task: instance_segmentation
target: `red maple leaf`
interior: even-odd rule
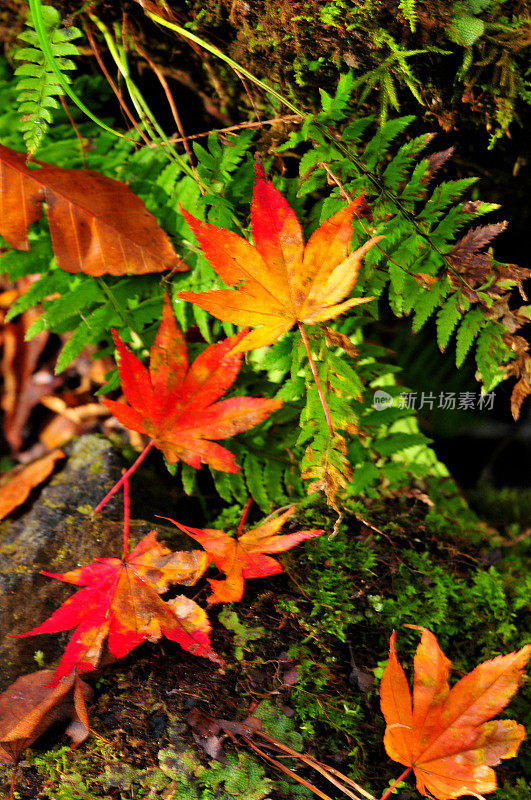
[[[356,284],[363,256],[382,236],[373,237],[348,255],[349,243],[352,237],[352,218],[365,212],[366,204],[362,194],[324,223],[314,232],[305,247],[302,228],[293,210],[272,182],[265,180],[263,169],[258,166],[251,210],[251,223],[254,245],[233,232],[199,220],[181,207],[183,215],[190,226],[203,252],[215,271],[227,285],[238,287],[202,292],[182,291],[178,296],[196,304],[219,319],[257,328],[239,342],[238,349],[244,351],[271,344],[294,325],[313,324],[333,318],[355,306],[371,301],[374,297],[357,297],[346,299]]]
[[[201,544],[216,565],[226,576],[225,580],[208,579],[213,591],[207,599],[212,603],[219,602],[236,602],[242,599],[244,592],[245,579],[263,577],[280,573],[284,570],[280,563],[266,554],[282,552],[292,548],[305,539],[321,535],[323,530],[298,531],[290,534],[278,535],[279,531],[289,516],[294,512],[294,505],[282,514],[258,527],[234,538],[219,530],[213,529],[198,529],[182,525],[174,520],[169,520]],[[246,515],[245,512],[238,532],[241,532]]]
[[[206,612],[193,601],[182,595],[164,603],[159,595],[167,590],[171,584],[193,585],[204,572],[209,560],[202,551],[178,552],[173,553],[156,539],[152,530],[125,559],[102,558],[92,563],[65,573],[41,573],[68,583],[84,587],[70,598],[39,626],[25,633],[18,634],[18,638],[37,634],[54,633],[72,628],[76,629],[54,674],[52,686],[76,667],[79,673],[94,670],[100,662],[106,640],[110,655],[116,658],[124,657],[145,640],[153,642],[164,636],[178,643],[187,651],[214,661],[221,661],[210,646],[209,634],[211,629]]]
[[[218,470],[229,472],[240,472],[233,454],[213,441],[226,438],[256,425],[281,405],[281,400],[237,397],[216,402],[233,384],[240,369],[242,354],[231,352],[244,336],[246,331],[206,347],[189,368],[185,340],[174,319],[170,300],[166,296],[161,324],[151,351],[149,371],[136,356],[127,349],[115,331],[113,335],[120,358],[119,371],[123,389],[129,404],[105,399],[104,403],[122,424],[131,429],[148,435],[171,463],[181,460],[196,468],[205,463]]]

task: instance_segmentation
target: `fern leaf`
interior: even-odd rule
[[[404,17],[409,24],[411,32],[415,32],[416,28],[417,11],[416,8],[416,0],[399,0],[399,7]]]
[[[436,326],[437,328],[437,340],[439,348],[442,352],[447,346],[451,336],[463,312],[459,302],[459,294],[455,293],[444,303],[437,316]]]
[[[464,318],[457,333],[456,348],[456,366],[459,367],[462,365],[467,354],[481,328],[487,321],[483,312],[480,308],[473,308]]]
[[[60,86],[41,49],[30,11],[26,19],[26,29],[18,36],[22,41],[33,46],[18,48],[14,54],[15,59],[27,62],[16,69],[15,74],[18,78],[18,87],[20,91],[17,100],[19,104],[20,128],[23,133],[28,153],[33,156],[40,145],[53,118],[50,108],[58,108],[58,103],[54,98],[63,95]],[[42,15],[50,48],[65,80],[71,82],[66,72],[75,69],[75,64],[68,56],[76,56],[80,53],[71,40],[83,35],[76,27],[62,28],[59,12],[51,6],[42,6]]]
[[[244,459],[243,470],[247,486],[252,497],[264,512],[271,511],[271,503],[265,488],[262,465],[257,457],[254,453],[248,453]]]

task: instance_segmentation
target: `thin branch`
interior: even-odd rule
[[[163,73],[157,65],[135,40],[135,45],[138,52],[149,64],[159,81],[165,93],[171,112],[180,135],[180,140],[183,144],[197,183],[202,194],[206,194],[206,189],[201,181],[193,162],[193,157],[188,140],[186,136],[178,110],[166,79]]]
[[[247,519],[250,508],[254,500],[250,497],[247,501],[246,505],[243,512],[238,528],[237,537],[239,539],[243,532],[243,528]]]
[[[327,424],[331,437],[335,436],[331,417],[317,371],[315,363],[312,356],[309,341],[305,330],[301,322],[297,321],[302,340],[307,354],[310,366],[316,385],[319,396],[324,412]]]
[[[96,507],[94,510],[94,514],[98,513],[107,503],[110,499],[121,487],[136,470],[138,467],[146,457],[154,445],[155,444],[154,440],[151,440],[129,469],[124,474],[118,482],[113,487]]]
[[[196,134],[186,136],[187,141],[203,138],[206,138],[214,131],[219,134],[232,133],[245,129],[252,128],[259,128],[266,125],[272,125],[278,122],[285,122],[302,123],[303,118],[298,115],[288,115],[280,116],[260,121],[241,123],[227,127],[216,129],[216,128]],[[173,143],[180,143],[185,141],[181,138],[171,136],[168,140]],[[156,145],[152,144],[149,146],[153,147]]]
[[[322,800],[332,800],[332,798],[285,766],[279,761],[266,753],[248,738],[244,737],[244,740],[248,746],[263,758],[272,764],[278,769],[303,785]]]
[[[86,22],[85,29],[90,46],[99,66],[112,90],[117,98],[119,103],[130,122],[141,137],[146,145],[151,145],[151,141],[144,132],[135,119],[126,102],[120,89],[112,78],[105,65],[96,44],[90,25]]]
[[[379,800],[387,800],[387,799],[398,785],[400,783],[404,780],[411,771],[413,767],[407,767],[403,772],[383,794]]]
[[[83,143],[83,138],[76,124],[74,119],[71,114],[65,99],[64,95],[60,95],[60,101],[72,127],[73,128],[78,139],[82,158],[83,168],[86,169],[86,158],[85,151]]]
[[[127,478],[123,483],[124,505],[124,513],[123,536],[123,559],[126,560],[129,553],[130,516],[130,504],[129,481]]]

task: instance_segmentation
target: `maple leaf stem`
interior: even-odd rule
[[[325,416],[327,424],[331,437],[335,436],[331,417],[317,371],[315,363],[312,356],[309,341],[305,330],[301,322],[297,321],[298,326],[304,346],[306,350],[310,366],[316,385]]]
[[[392,793],[399,783],[401,783],[411,771],[412,767],[411,766],[406,768],[403,772],[383,794],[379,800],[386,800]]]
[[[113,487],[96,507],[94,511],[95,514],[99,512],[107,503],[110,499],[121,487],[136,470],[138,467],[146,457],[154,445],[155,444],[154,440],[151,440],[129,469],[125,472],[121,478]]]
[[[249,512],[251,506],[254,500],[250,497],[247,501],[246,505],[243,511],[241,519],[238,527],[237,538],[240,538],[243,532],[243,528],[247,519]]]
[[[129,553],[129,544],[130,522],[130,504],[129,481],[127,478],[123,483],[124,501],[124,514],[123,537],[123,550],[124,554],[123,557],[125,561]]]
[[[18,765],[18,761],[16,761],[13,766],[10,785],[10,793],[9,800],[14,800],[15,796],[16,780]]]

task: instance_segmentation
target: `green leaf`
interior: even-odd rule
[[[461,323],[457,333],[456,348],[456,366],[459,367],[462,365],[467,354],[481,328],[487,321],[481,309],[475,308],[468,312]]]

